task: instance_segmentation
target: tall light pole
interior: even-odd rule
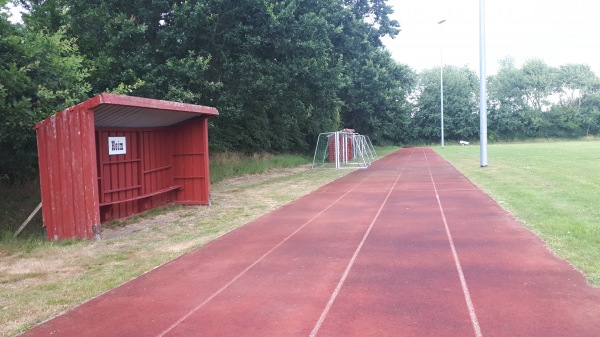
[[[487,144],[487,104],[486,81],[486,61],[485,38],[485,11],[484,0],[480,0],[479,26],[480,40],[480,167],[488,167]]]
[[[441,148],[444,148],[444,106],[443,83],[443,37],[442,30],[440,27],[440,104],[441,108],[440,112],[441,120]],[[445,19],[438,22],[439,25],[443,24],[446,20]]]

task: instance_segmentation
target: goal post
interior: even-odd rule
[[[344,131],[339,131],[335,132],[328,132],[319,134],[317,141],[313,162],[313,168],[319,168],[319,167],[340,169],[353,168],[367,168],[375,158],[376,154],[372,144],[369,138],[363,135],[357,133]]]
[[[372,161],[377,157],[377,155],[374,147],[369,137],[367,136],[363,136],[365,137],[366,145],[367,150],[370,157]]]

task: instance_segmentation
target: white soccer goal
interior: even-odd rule
[[[318,137],[317,143],[313,160],[313,169],[320,167],[340,169],[349,168],[367,168],[376,157],[376,152],[370,140],[367,136],[361,135],[357,133],[344,131],[321,133]]]

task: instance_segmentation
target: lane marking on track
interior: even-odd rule
[[[316,336],[342,287],[354,263],[373,227],[383,209],[402,174],[405,168],[402,168],[395,181],[375,216],[369,226],[362,239],[349,262],[341,278],[332,294],[321,315],[315,325],[309,336],[312,337]],[[412,151],[407,161],[411,159],[414,150]]]
[[[426,152],[423,151],[427,163],[430,176],[434,189],[437,201],[444,225],[455,263],[456,268],[458,273],[464,296],[476,337],[482,337],[482,333],[478,321],[473,303],[471,299],[466,281],[455,247],[445,214],[431,170]]]
[[[238,274],[210,296],[164,330],[156,337],[160,337],[164,336],[188,318],[234,283],[253,267],[259,263],[274,251],[305,227],[321,215],[367,180],[371,174],[370,172],[365,178],[341,196],[335,200],[329,205],[285,238]],[[399,154],[394,157],[394,159],[399,156]]]

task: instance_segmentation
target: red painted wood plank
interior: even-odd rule
[[[52,213],[51,211],[54,201],[51,197],[51,186],[50,173],[48,169],[50,167],[49,148],[48,140],[50,137],[46,127],[36,129],[36,134],[38,149],[38,160],[40,176],[40,190],[42,201],[47,203],[42,209],[42,213],[44,221],[44,225],[51,224],[52,222]],[[51,238],[51,234],[47,232],[48,237]]]
[[[59,165],[57,174],[60,178],[60,218],[61,220],[59,224],[62,230],[62,234],[61,239],[67,237],[75,237],[74,224],[74,218],[72,204],[73,200],[72,183],[66,182],[73,182],[72,173],[72,159],[70,153],[70,139],[71,134],[69,129],[68,114],[62,113],[57,116],[58,152]]]
[[[133,179],[134,169],[137,176],[139,169],[131,160],[139,160],[135,155],[135,146],[136,148],[135,139],[135,132],[129,132],[125,134],[129,140],[128,145],[129,145],[127,150],[128,154],[127,157],[129,158],[130,162],[124,165],[125,172],[124,173],[124,186],[135,186],[138,184],[134,184]],[[137,212],[133,203],[126,203],[127,209],[124,218]],[[132,188],[125,191],[125,198],[132,198],[134,195]],[[137,192],[137,189],[134,190]]]
[[[205,117],[201,119],[200,131],[202,144],[201,143],[201,148],[203,155],[201,163],[201,173],[204,177],[201,183],[201,188],[200,190],[202,194],[201,199],[204,204],[208,204],[210,201],[210,182],[209,149],[208,126],[208,119],[209,118]]]
[[[94,123],[93,114],[90,110],[82,109],[80,113],[81,125],[80,131],[81,133],[82,149],[81,154],[83,178],[82,183],[84,190],[81,198],[83,202],[84,216],[82,226],[85,226],[87,231],[86,237],[91,238],[100,239],[101,225],[99,206],[99,187],[97,157],[96,136],[94,128]]]
[[[86,183],[83,178],[83,168],[87,159],[83,157],[83,146],[81,129],[82,127],[80,117],[82,112],[80,108],[67,115],[68,123],[68,130],[70,137],[69,149],[71,178],[73,182],[78,182],[72,184],[71,207],[73,214],[72,232],[74,237],[83,239],[86,238],[92,238],[91,228],[86,221],[86,209],[84,201],[85,187]]]
[[[100,204],[100,207],[113,205],[121,203],[127,203],[138,200],[148,198],[169,192],[178,190],[182,189],[182,186],[178,185],[174,185],[163,189],[152,192],[148,194],[140,195],[126,199],[121,199],[114,201]]]

